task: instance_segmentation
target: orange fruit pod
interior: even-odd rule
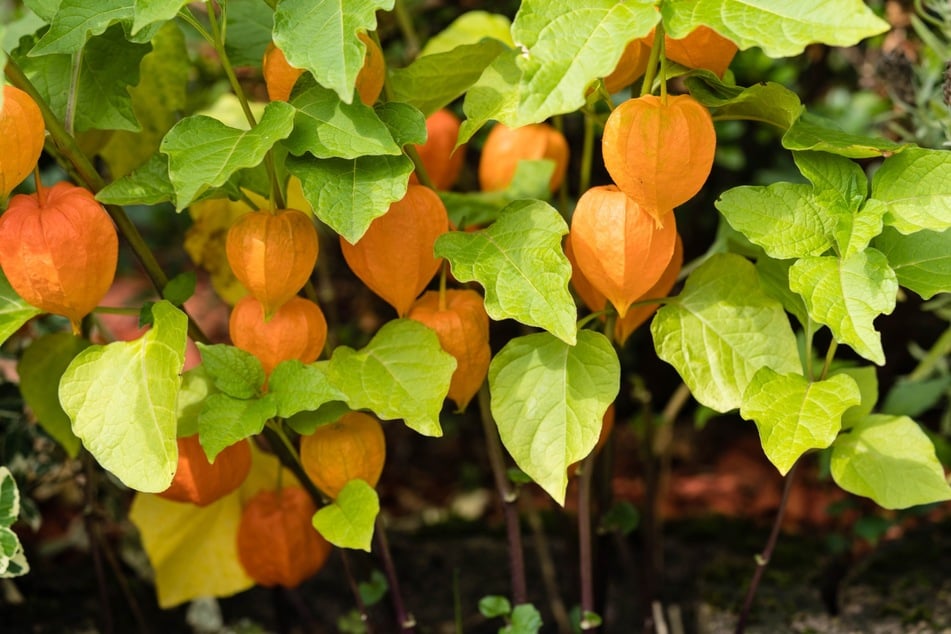
[[[254,355],[260,360],[266,375],[270,374],[281,361],[296,360],[310,364],[318,359],[326,341],[327,324],[323,313],[317,303],[296,295],[283,304],[266,320],[263,304],[252,296],[246,296],[235,304],[229,320],[229,332],[235,346]]]
[[[300,458],[305,471],[314,484],[324,493],[334,499],[349,481],[359,478],[374,487],[378,482],[385,462],[386,451],[385,438],[382,427],[378,419],[366,413],[354,411],[345,414],[335,422],[320,426],[311,434],[301,437]]]
[[[607,409],[603,416],[601,430],[596,445],[592,451],[592,454],[597,455],[606,443],[613,429],[615,421],[615,408],[613,402]],[[568,470],[568,477],[570,478],[577,474],[580,461],[569,465]]]
[[[177,470],[169,488],[157,494],[163,498],[174,501],[206,506],[237,489],[244,481],[250,471],[252,455],[248,442],[243,440],[227,447],[218,454],[214,462],[210,463],[199,441],[199,435],[177,438],[179,456]]]
[[[662,298],[668,296],[680,273],[683,263],[683,246],[679,234],[675,243],[675,249],[670,261],[661,276],[654,285],[643,294],[638,300],[654,298]],[[624,317],[615,321],[615,339],[622,347],[632,333],[649,319],[659,308],[660,304],[649,304],[630,308]]]
[[[449,109],[439,109],[426,119],[427,137],[426,143],[414,146],[432,184],[437,190],[450,190],[459,177],[465,158],[465,145],[455,148],[461,124],[459,118]],[[410,183],[419,183],[415,171],[410,178]]]
[[[516,128],[511,128],[498,122],[490,131],[484,144],[480,158],[478,176],[480,187],[483,191],[495,191],[507,189],[513,179],[519,161],[548,159],[555,161],[555,168],[549,183],[550,191],[555,192],[560,186],[566,173],[569,154],[569,149],[565,136],[551,125],[544,123],[532,124]]]
[[[610,301],[617,311],[620,318],[624,318],[631,303],[640,297],[659,280],[673,255],[677,234],[673,215],[664,225],[658,226],[651,216],[643,211],[636,202],[614,186],[601,186],[589,189],[579,199],[571,219],[571,226],[568,238],[577,265],[590,284]]]
[[[294,86],[304,70],[290,65],[284,54],[272,41],[267,47],[262,62],[262,70],[269,99],[273,101],[285,101],[289,99]],[[366,53],[363,66],[358,74],[355,87],[363,103],[368,106],[373,106],[383,89],[386,69],[384,56],[378,44],[364,32],[360,32],[357,37],[366,45]]]
[[[737,53],[738,48],[735,43],[708,27],[703,25],[698,27],[684,38],[674,39],[665,34],[665,54],[666,58],[689,68],[710,70],[721,78]],[[652,46],[654,38],[654,30],[641,41],[648,47]]]
[[[36,194],[14,196],[0,219],[0,265],[13,289],[27,302],[44,311],[65,316],[70,320],[74,333],[78,334],[81,320],[95,308],[112,285],[117,265],[118,239],[112,220],[90,191],[66,182],[61,182],[48,189],[41,188]]]
[[[246,504],[242,512],[237,532],[237,551],[239,561],[247,574],[258,584],[266,587],[281,586],[289,588],[295,587],[318,572],[323,567],[333,547],[313,528],[312,519],[317,509],[308,494],[299,486],[286,486],[277,491],[265,490],[254,495]]]
[[[3,85],[3,104],[0,110],[0,200],[5,199],[33,170],[42,152],[45,136],[45,125],[41,111],[32,98],[25,92],[11,85]]]
[[[633,83],[645,73],[650,55],[650,45],[644,43],[643,39],[635,39],[627,44],[618,63],[613,71],[603,79],[607,91],[613,94]]]
[[[432,189],[419,185],[409,185],[404,198],[392,204],[385,214],[373,220],[366,232],[357,243],[351,244],[341,237],[340,242],[342,253],[350,269],[371,290],[395,308],[400,317],[405,315],[414,301],[429,283],[438,270],[442,260],[435,257],[433,252],[435,240],[449,229],[449,218],[443,202]]]
[[[436,332],[442,348],[456,359],[457,367],[453,374],[447,396],[456,403],[458,409],[463,410],[478,391],[486,376],[491,359],[491,351],[489,343],[489,320],[481,295],[473,289],[446,290],[441,306],[439,291],[427,291],[412,306],[406,317],[422,323]]]
[[[623,102],[613,111],[606,122],[602,139],[602,150],[605,167],[618,188],[632,198],[660,224],[666,215],[700,191],[712,168],[716,144],[716,135],[711,116],[707,109],[689,95],[667,95],[666,100],[651,94]]]
[[[317,232],[310,217],[300,210],[286,209],[272,212],[257,212],[244,214],[237,219],[229,230],[226,240],[226,257],[236,277],[264,306],[266,316],[270,316],[275,310],[292,297],[306,284],[316,263],[319,247]]]

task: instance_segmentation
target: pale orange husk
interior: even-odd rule
[[[311,434],[301,437],[300,453],[301,463],[308,476],[322,492],[335,499],[348,482],[355,479],[361,479],[371,486],[375,486],[379,480],[385,462],[386,452],[385,437],[379,419],[362,412],[347,412],[336,422],[320,426]]]
[[[603,79],[606,88],[609,93],[615,93],[631,84],[645,74],[650,54],[650,45],[646,45],[642,39],[636,39],[627,44],[618,63],[613,71]]]
[[[269,99],[273,101],[287,101],[295,84],[304,71],[289,64],[284,53],[272,42],[267,46],[262,63],[262,70]]]
[[[665,39],[665,55],[668,59],[690,68],[710,70],[722,78],[737,52],[738,48],[736,44],[707,26],[700,26],[683,38],[675,39],[666,34]],[[650,34],[641,40],[648,47],[652,45],[654,37],[653,29]]]
[[[21,298],[44,311],[65,316],[71,321],[74,331],[78,332],[80,320],[95,308],[111,286],[115,276],[118,254],[118,236],[112,220],[90,191],[61,181],[43,192],[43,200],[36,194],[14,196],[0,219],[0,264],[10,284]]]
[[[324,315],[318,305],[304,297],[294,296],[283,304],[266,320],[262,303],[249,294],[234,305],[229,321],[229,329],[232,340],[236,347],[255,355],[260,361],[267,376],[281,361],[298,360],[304,363],[312,363],[319,357],[326,341],[327,325]]]
[[[689,95],[668,95],[665,100],[651,94],[623,102],[613,111],[606,122],[602,140],[602,150],[605,166],[617,187],[633,199],[659,222],[664,222],[666,214],[698,193],[704,184],[712,168],[716,145],[716,135],[711,116],[707,109]]]
[[[384,84],[386,72],[386,65],[383,53],[379,45],[366,32],[360,32],[357,37],[366,45],[366,54],[363,65],[356,79],[356,89],[362,102],[368,106],[373,106],[381,94]]]
[[[3,85],[3,105],[0,111],[0,201],[6,198],[33,170],[42,152],[45,138],[45,123],[41,112],[35,101],[25,92],[11,85]]]
[[[486,191],[497,191],[506,189],[511,183],[520,160],[553,160],[556,166],[549,182],[549,188],[553,192],[559,188],[566,172],[569,155],[569,149],[565,137],[551,125],[545,123],[533,124],[512,129],[498,122],[490,131],[484,144],[480,158],[478,177],[481,190]]]
[[[434,255],[434,245],[437,238],[449,230],[449,218],[445,207],[438,195],[432,189],[419,185],[409,185],[403,199],[392,204],[386,214],[374,220],[357,244],[351,244],[341,237],[340,242],[342,253],[349,267],[366,286],[392,306],[401,317],[405,315],[414,301],[430,282],[443,261]]]
[[[248,440],[242,440],[223,449],[216,457],[214,463],[209,462],[206,454],[199,441],[199,435],[186,436],[177,439],[179,455],[178,464],[174,478],[169,488],[157,495],[169,500],[194,504],[198,506],[206,506],[237,489],[245,480],[250,471],[252,455]]]
[[[576,263],[589,282],[612,303],[621,318],[625,316],[631,303],[641,296],[659,280],[673,255],[677,235],[674,217],[671,213],[664,225],[658,225],[651,216],[643,211],[635,201],[613,186],[602,186],[589,189],[579,199],[571,220],[569,238]]]
[[[454,150],[461,125],[459,118],[450,110],[440,109],[426,119],[427,136],[426,143],[414,146],[432,184],[437,190],[450,190],[458,178],[464,163],[466,148],[465,144]],[[415,171],[411,176],[410,183],[419,183]]]
[[[442,348],[456,359],[457,365],[452,377],[447,397],[455,402],[459,410],[463,410],[478,391],[486,377],[491,358],[491,351],[489,343],[489,321],[481,294],[469,289],[446,290],[441,303],[439,291],[428,291],[414,303],[407,316],[426,325],[436,332]]]
[[[566,256],[572,268],[570,282],[576,293],[589,310],[593,312],[599,312],[604,310],[607,304],[607,298],[590,283],[577,264],[571,244],[571,240],[566,238],[563,244],[563,248]]]
[[[265,490],[258,493],[247,502],[243,510],[237,533],[237,546],[238,558],[246,573],[258,584],[266,587],[281,586],[289,588],[295,587],[318,572],[323,567],[333,547],[313,527],[312,518],[317,509],[310,497],[302,488],[295,486],[286,486],[277,491]]]
[[[667,297],[676,282],[681,270],[683,262],[683,250],[682,241],[678,235],[675,245],[675,249],[672,258],[658,281],[640,297],[636,301],[648,299]],[[632,333],[649,319],[659,308],[659,303],[631,307],[625,316],[615,322],[615,338],[618,343],[623,346]]]
[[[229,264],[238,280],[264,305],[266,315],[270,315],[285,302],[298,293],[310,277],[317,259],[319,248],[318,236],[313,222],[307,214],[298,210],[286,209],[272,212],[260,211],[240,216],[229,230],[226,241],[226,253]]]

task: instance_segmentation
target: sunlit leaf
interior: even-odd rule
[[[359,549],[370,553],[376,518],[380,511],[379,498],[374,488],[361,479],[354,479],[346,484],[332,503],[319,509],[313,517],[314,528],[331,544],[343,548]]]
[[[684,80],[691,95],[710,110],[713,117],[717,119],[746,119],[773,125],[784,131],[791,127],[805,109],[798,95],[781,84],[774,82],[760,82],[749,87],[726,84],[711,71],[698,71]]]
[[[0,344],[5,341],[16,332],[30,319],[43,312],[29,304],[15,293],[2,271],[0,269]]]
[[[919,231],[909,235],[904,235],[894,228],[888,227],[872,241],[873,246],[884,254],[890,266],[895,272],[900,285],[913,291],[926,300],[941,292],[951,292],[951,229],[947,229],[942,232],[926,231]]]
[[[889,209],[884,222],[904,234],[909,234],[921,230],[942,231],[951,228],[951,157],[947,151],[918,148],[910,148],[886,159],[872,177],[872,198],[884,202]]]
[[[330,383],[328,362],[320,362],[312,364],[304,364],[296,360],[279,363],[269,378],[269,394],[273,396],[276,402],[277,414],[285,419],[301,412],[315,410],[330,402],[345,400],[345,395]]]

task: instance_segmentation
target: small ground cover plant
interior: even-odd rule
[[[636,373],[624,359],[656,354],[683,382],[663,411],[630,411],[646,442],[670,430],[688,396],[711,413],[734,413],[756,426],[765,456],[790,483],[803,456],[820,453],[836,485],[890,510],[951,500],[933,439],[909,409],[881,403],[877,371],[889,364],[876,321],[909,292],[926,301],[951,291],[951,153],[845,129],[807,110],[794,90],[771,80],[739,85],[729,67],[737,52],[758,49],[770,59],[797,56],[810,44],[849,47],[888,31],[888,23],[858,0],[807,0],[782,9],[733,0],[523,1],[510,18],[481,11],[462,12],[422,44],[407,3],[396,0],[362,2],[111,0],[108,10],[90,0],[19,4],[7,30],[0,121],[0,341],[16,342],[17,371],[26,407],[66,454],[135,493],[129,511],[153,570],[157,602],[164,608],[263,586],[294,587],[320,571],[330,556],[373,552],[385,574],[393,615],[379,631],[416,631],[416,620],[401,594],[381,515],[380,480],[388,452],[386,426],[404,425],[421,436],[440,438],[447,414],[468,412],[483,423],[485,446],[507,528],[512,591],[471,605],[507,633],[541,631],[541,612],[528,601],[517,492],[530,485],[577,511],[579,588],[573,626],[583,631],[629,626],[603,623],[592,554],[596,525],[611,506],[594,488],[596,464]],[[743,184],[714,192],[715,203],[699,209],[726,125],[738,121],[769,130],[798,173],[793,180]],[[24,575],[29,566],[14,532],[20,497],[9,470],[0,470],[0,575]],[[343,316],[348,300],[333,293],[333,267],[343,267],[390,311],[361,338]],[[201,275],[230,310],[226,337],[204,333],[189,303]],[[150,298],[118,307],[104,306],[121,254],[153,288]],[[169,270],[148,230],[158,217],[187,215],[191,223],[172,239],[192,263]],[[736,620],[742,632],[782,521],[783,503]],[[99,319],[110,311],[136,315],[142,331],[114,341]],[[683,235],[714,216],[718,234],[703,250],[686,253]],[[373,629],[365,589],[351,576],[357,631]],[[41,165],[56,165],[57,183],[47,183]],[[478,168],[460,185],[466,157]],[[220,81],[201,79],[210,64]]]

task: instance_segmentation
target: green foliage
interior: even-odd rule
[[[328,541],[338,547],[364,550],[370,552],[376,517],[380,509],[378,495],[371,485],[360,479],[354,479],[347,483],[332,503],[318,510],[313,518],[313,526]]]
[[[40,310],[30,305],[18,296],[9,284],[2,270],[0,270],[0,343],[2,343],[15,333],[28,321],[40,313]]]
[[[11,527],[17,520],[20,513],[20,495],[16,482],[8,468],[0,465],[0,578],[5,578],[18,576],[28,573],[30,569],[25,557],[22,546],[16,533],[12,531]]]

